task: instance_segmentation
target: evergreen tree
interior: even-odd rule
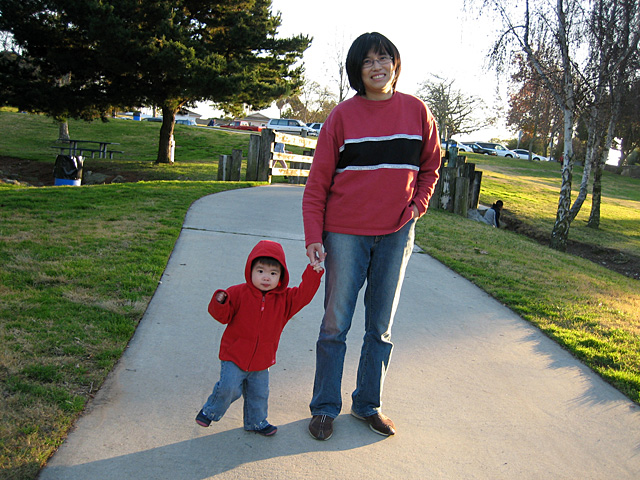
[[[57,118],[64,116],[94,118],[116,107],[140,105],[158,105],[163,115],[157,162],[169,163],[169,145],[177,110],[200,101],[251,106],[256,109],[263,108],[279,97],[299,87],[303,67],[295,66],[310,43],[310,38],[301,35],[282,39],[276,37],[281,15],[272,13],[271,0],[0,0],[0,29],[12,33],[16,52],[7,75],[2,75],[1,86],[12,94],[4,99],[23,109],[43,111]]]

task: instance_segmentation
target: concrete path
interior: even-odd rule
[[[311,438],[307,430],[315,359],[314,348],[322,313],[323,291],[285,328],[276,365],[271,371],[270,421],[280,427],[272,439],[242,431],[242,400],[235,403],[221,421],[206,429],[195,425],[195,415],[211,391],[219,372],[217,353],[223,327],[208,316],[207,307],[213,289],[243,282],[243,268],[250,249],[261,239],[277,240],[284,245],[293,285],[297,285],[306,262],[301,215],[302,186],[269,186],[218,193],[195,202],[188,212],[183,229],[158,288],[127,351],[65,443],[41,473],[40,480],[135,479],[199,480],[208,479],[551,479],[640,479],[640,409],[525,321],[479,289],[425,254],[415,253],[410,262],[393,333],[395,348],[384,394],[384,412],[394,420],[399,434],[388,439],[375,434],[346,411],[335,420],[334,437],[324,443]],[[343,386],[344,406],[349,409],[363,327],[361,309],[357,310],[350,336]]]

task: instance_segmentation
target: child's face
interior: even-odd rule
[[[264,292],[270,291],[278,286],[281,275],[281,270],[279,266],[268,266],[258,261],[253,267],[251,277],[253,285],[260,290]]]

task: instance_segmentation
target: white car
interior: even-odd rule
[[[524,159],[528,159],[529,157],[529,151],[525,149],[514,149],[513,151],[517,154],[519,158]],[[549,159],[548,158],[541,155],[536,154],[532,152],[531,155],[532,160],[539,161],[549,161]]]
[[[457,141],[453,139],[449,139],[448,142],[445,140],[441,140],[441,149],[444,150],[448,147],[455,146],[458,148],[458,151],[471,152],[473,152],[472,148],[468,145],[466,145]]]
[[[322,130],[323,123],[315,122],[317,123],[307,123],[307,126],[312,129],[316,132],[316,135],[319,135],[321,128]]]
[[[308,135],[315,135],[316,131],[306,125],[302,121],[295,119],[271,119],[267,124],[266,128],[282,132],[289,133],[301,134],[304,132]]]
[[[502,145],[498,143],[488,142],[475,142],[484,149],[495,152],[496,155],[508,158],[519,158],[519,155],[515,152],[506,148]]]

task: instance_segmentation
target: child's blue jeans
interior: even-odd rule
[[[245,372],[231,361],[221,361],[220,379],[215,385],[211,394],[202,409],[204,414],[213,421],[219,421],[226,412],[230,405],[242,395],[244,399],[244,429],[250,431],[262,429],[268,425],[267,419],[269,388],[269,370]]]

